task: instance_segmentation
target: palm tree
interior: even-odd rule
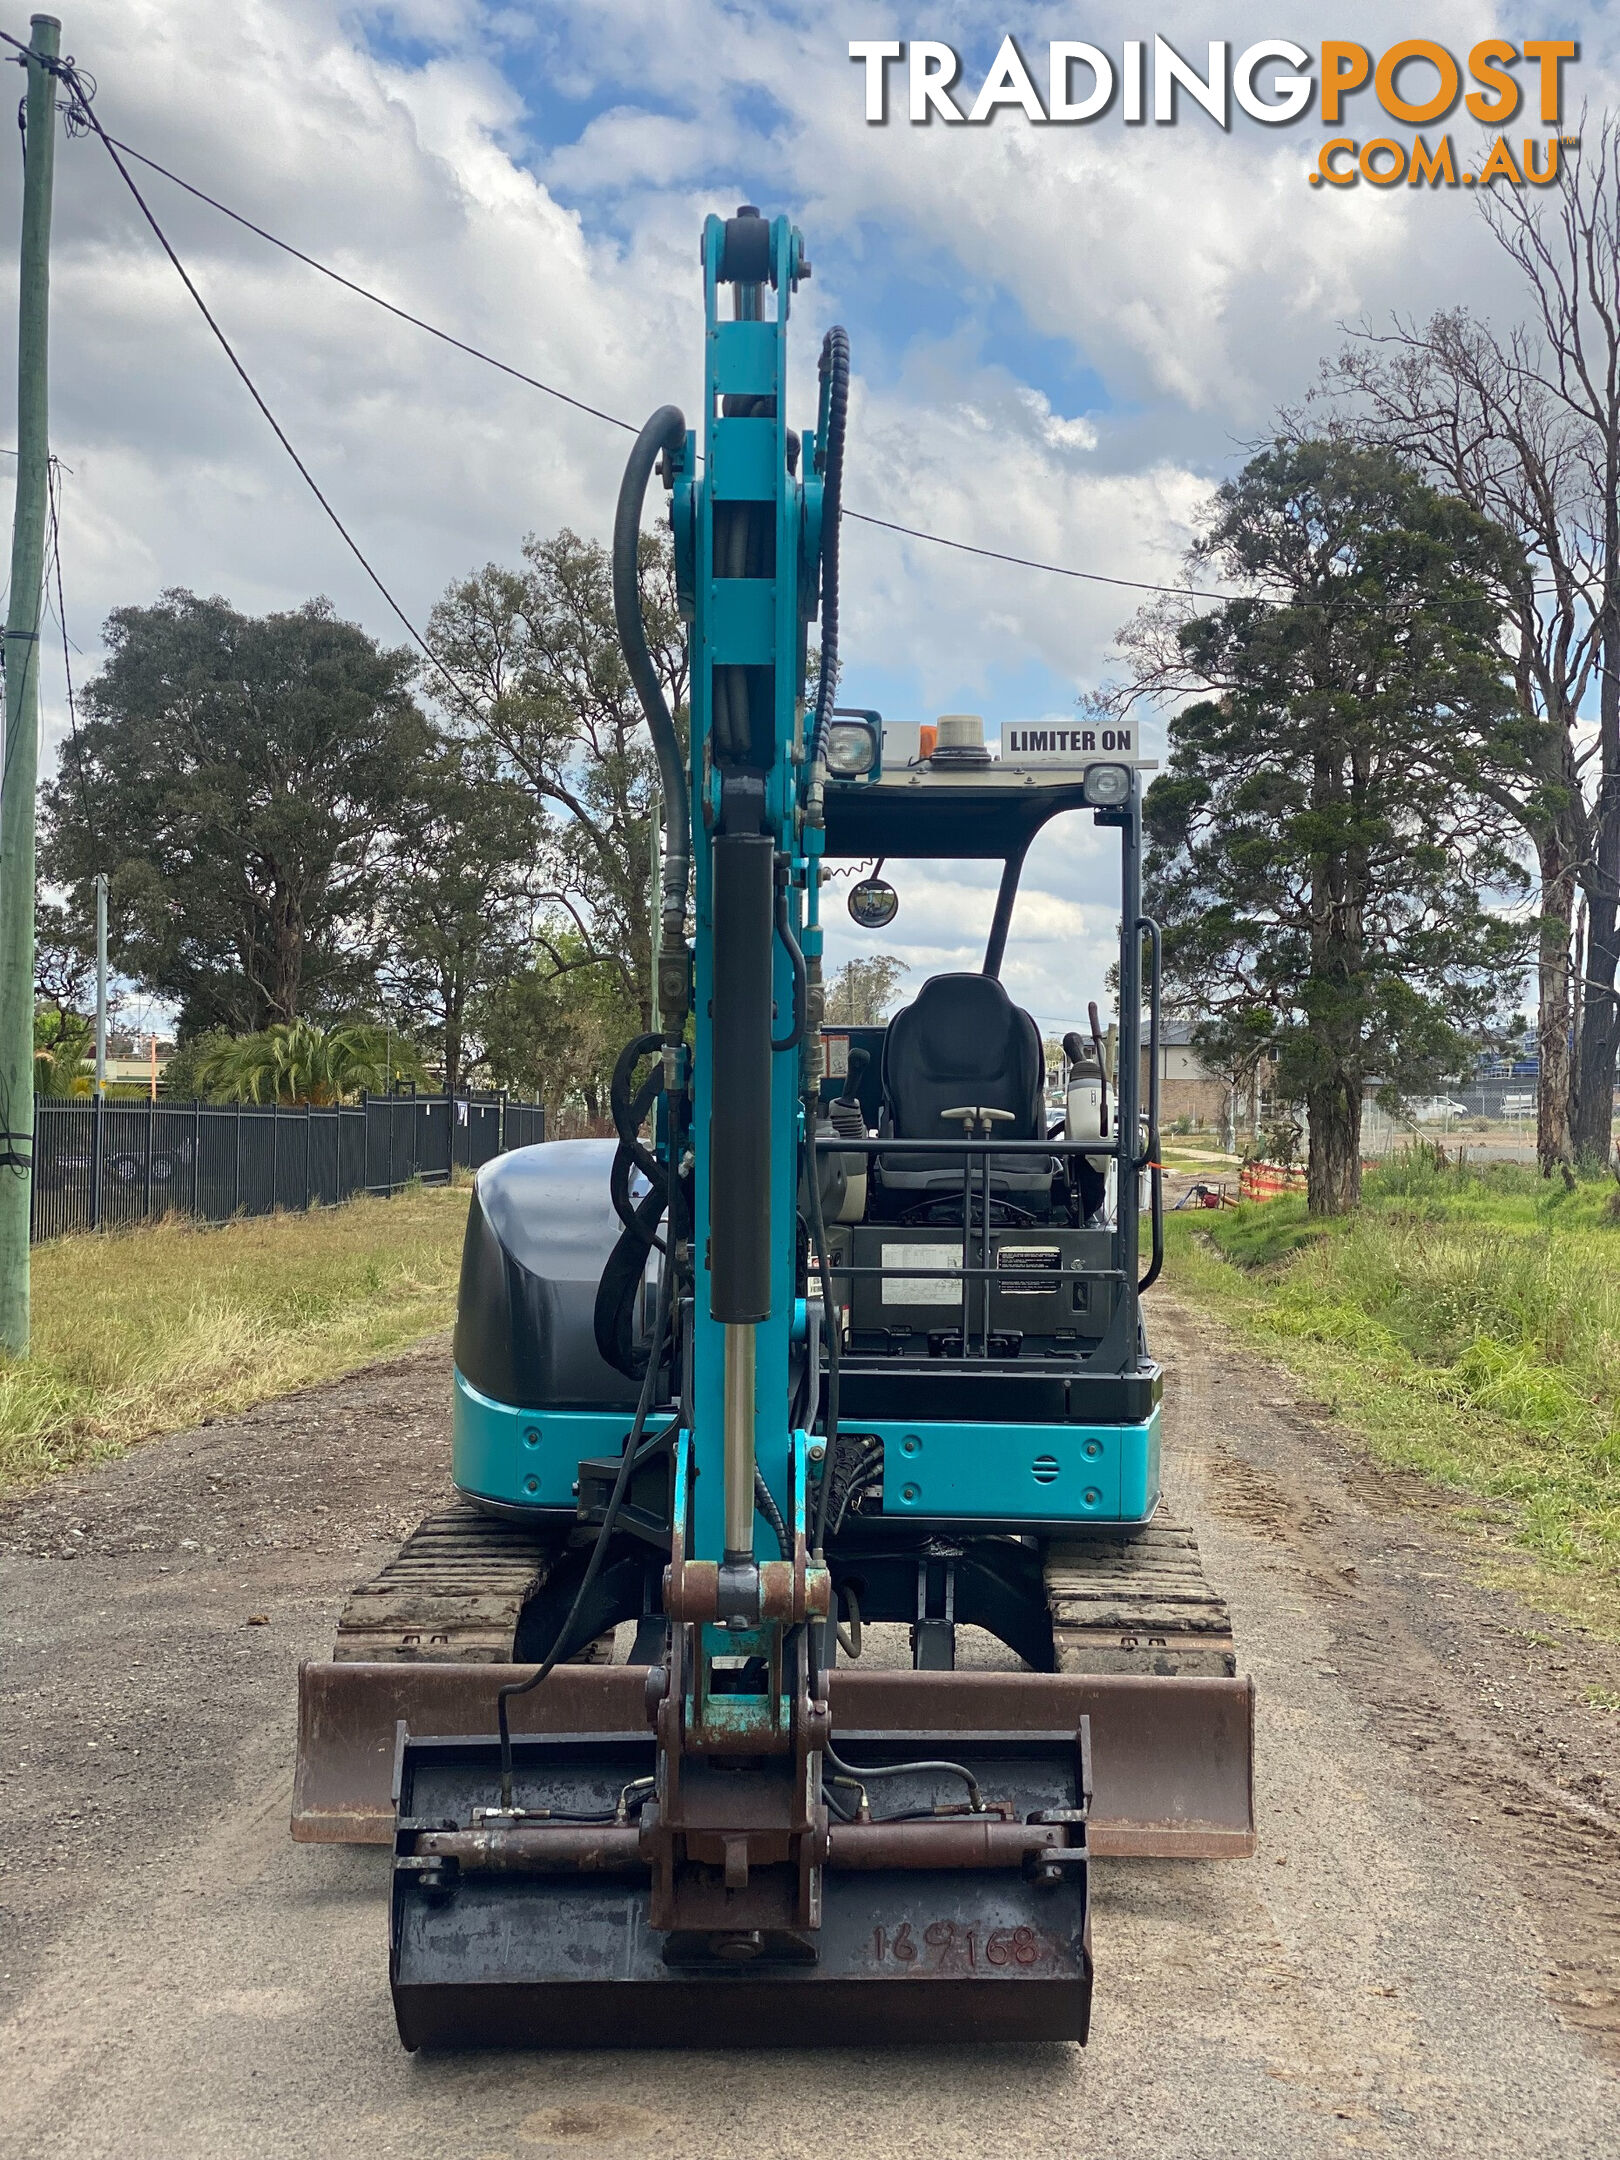
[[[35,1096],[55,1099],[90,1095],[92,1089],[93,1069],[83,1056],[81,1045],[64,1036],[52,1045],[36,1049],[34,1090]]]
[[[395,1081],[425,1082],[427,1076],[415,1044],[370,1021],[347,1021],[330,1028],[301,1018],[219,1044],[198,1066],[198,1085],[213,1101],[329,1105],[351,1100],[363,1092],[383,1092]]]
[[[91,1092],[92,1068],[85,1060],[90,1037],[87,1024],[78,1014],[56,1013],[35,1016],[34,1092],[36,1096],[56,1099],[87,1095]]]

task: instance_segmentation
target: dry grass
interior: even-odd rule
[[[140,1440],[355,1369],[448,1325],[453,1316],[467,1193],[441,1188],[415,1188],[390,1199],[359,1198],[341,1207],[206,1227],[180,1220],[102,1237],[78,1236],[35,1249],[33,1271],[33,1355],[26,1361],[0,1360],[0,1486],[38,1479],[77,1461],[115,1455]]]

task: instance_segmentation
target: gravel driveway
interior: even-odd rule
[[[1620,1656],[1475,1580],[1477,1555],[1423,1488],[1370,1468],[1269,1369],[1240,1366],[1229,1338],[1155,1293],[1153,1345],[1168,1367],[1169,1478],[1233,1610],[1241,1657],[1259,1681],[1260,1854],[1249,1864],[1098,1863],[1095,1876],[1096,2015],[1089,2049],[409,2059],[395,2042],[386,1984],[386,1851],[293,1846],[287,1835],[297,1660],[326,1654],[341,1597],[446,1490],[448,1345],[439,1340],[394,1363],[162,1442],[0,1506],[5,1736],[0,1791],[0,2153],[30,2160],[537,2160],[537,2155],[772,2160],[772,2156],[1116,2156],[1613,2155],[1620,2098],[1620,1718],[1590,1705],[1593,1691],[1620,1699]]]

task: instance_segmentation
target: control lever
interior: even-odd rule
[[[1106,1137],[1109,1129],[1107,1083],[1107,1071],[1099,1013],[1096,1001],[1091,1001],[1088,1006],[1088,1016],[1100,1079],[1100,1119],[1102,1136]]]
[[[991,1138],[995,1124],[1016,1122],[1016,1114],[1000,1108],[981,1106],[958,1106],[943,1109],[938,1113],[944,1120],[959,1119],[963,1121],[964,1135],[969,1138],[980,1137]],[[982,1125],[982,1134],[975,1129]]]

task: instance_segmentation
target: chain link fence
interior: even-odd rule
[[[35,1104],[31,1233],[35,1242],[80,1232],[119,1228],[176,1213],[211,1221],[340,1203],[358,1194],[390,1195],[413,1181],[446,1184],[454,1167],[476,1168],[503,1151],[546,1139],[545,1106],[494,1098],[394,1095],[331,1107],[111,1101],[41,1098]]]

